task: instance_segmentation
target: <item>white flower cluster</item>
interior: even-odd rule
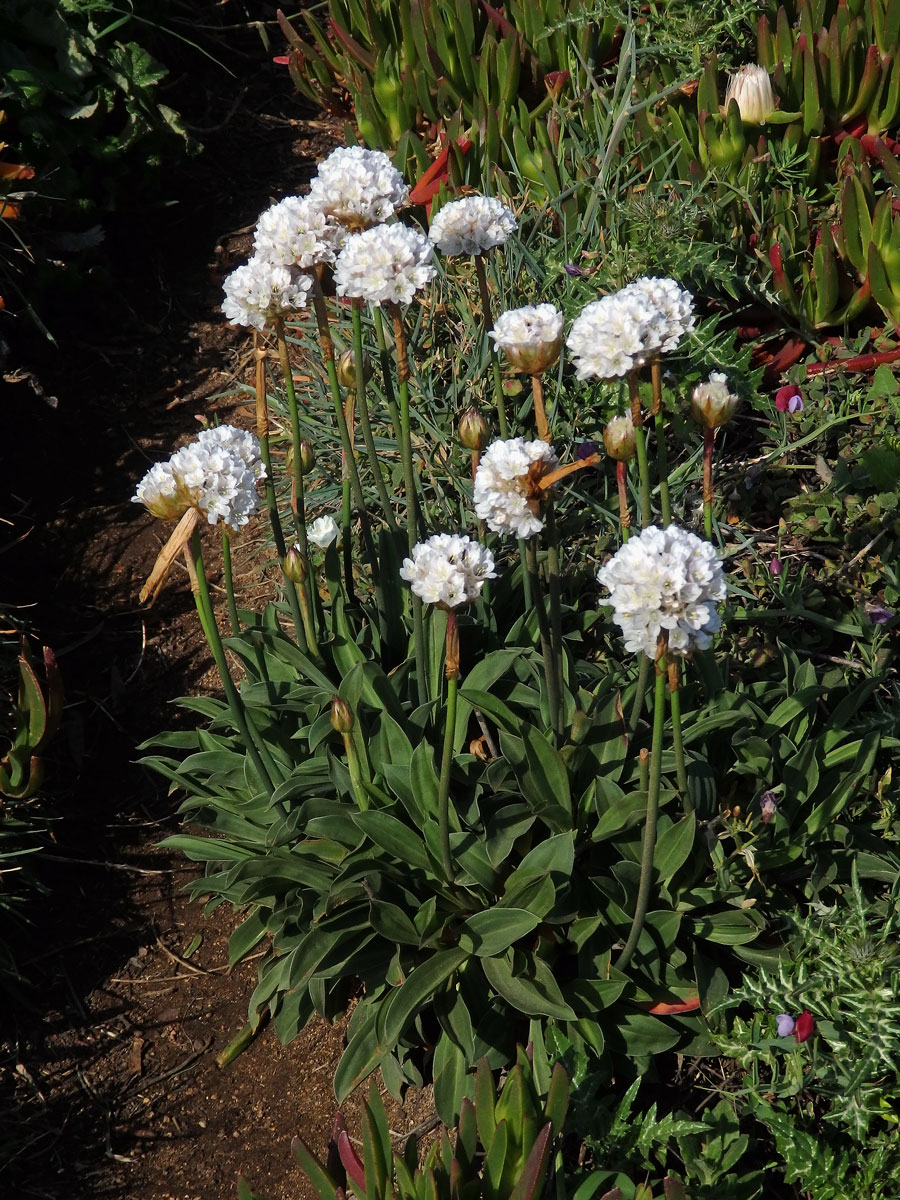
[[[582,380],[589,378],[608,379],[624,375],[641,366],[656,354],[674,349],[681,337],[694,328],[692,296],[670,279],[641,278],[618,292],[587,305],[573,323],[566,343],[574,359],[577,377]]]
[[[429,230],[429,238],[442,253],[449,255],[474,255],[503,244],[518,229],[514,213],[499,200],[481,195],[473,195],[444,205],[434,217]]]
[[[337,540],[340,535],[340,527],[333,517],[329,515],[319,517],[311,522],[307,529],[307,538],[310,543],[321,549],[325,549]]]
[[[254,237],[255,254],[263,260],[289,267],[293,266],[308,270],[321,263],[332,263],[346,236],[346,231],[308,197],[288,196],[265,211],[259,218]]]
[[[402,224],[376,226],[350,237],[337,259],[334,274],[337,295],[362,299],[374,305],[389,303],[409,304],[417,289],[423,288],[434,276],[435,268],[430,261],[433,254],[432,245],[426,237]]]
[[[154,465],[138,485],[133,501],[144,504],[153,515],[169,519],[182,515],[190,506],[204,513],[209,523],[214,524],[220,519],[234,530],[245,525],[260,503],[256,485],[266,475],[259,443],[255,435],[228,425],[202,431],[195,441],[175,452],[168,462]]]
[[[475,476],[473,497],[476,515],[485,521],[492,531],[528,539],[543,528],[543,521],[539,514],[540,504],[536,484],[540,477],[556,468],[558,460],[551,446],[542,440],[528,441],[522,438],[494,441],[481,457]]]
[[[727,589],[720,559],[710,543],[679,527],[671,525],[664,529],[651,526],[629,539],[597,574],[598,582],[609,590],[615,621],[623,630],[626,649],[654,657],[660,632],[667,629],[669,650],[683,656],[696,649],[705,649],[722,624],[715,605],[725,598]]]
[[[337,148],[319,165],[317,175],[311,180],[309,199],[320,210],[343,224],[366,227],[388,220],[397,210],[408,202],[408,188],[385,152],[353,146]]]
[[[263,330],[268,322],[284,317],[306,305],[312,282],[310,277],[294,269],[267,260],[255,254],[246,264],[238,268],[227,277],[224,284],[225,298],[223,310],[230,323]]]
[[[437,534],[414,546],[411,558],[406,558],[400,571],[401,577],[411,585],[411,590],[425,602],[453,608],[476,599],[486,580],[496,578],[492,553],[467,536]]]
[[[528,306],[503,312],[497,319],[489,336],[494,339],[496,349],[505,353],[512,364],[521,370],[534,374],[540,373],[557,361],[562,344],[564,317],[554,305],[545,303],[537,306]]]

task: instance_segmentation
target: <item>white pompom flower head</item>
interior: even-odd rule
[[[224,284],[225,298],[222,309],[230,323],[254,328],[261,331],[268,325],[280,321],[307,306],[312,283],[310,276],[294,268],[285,266],[254,255],[246,264],[238,268],[227,277]]]
[[[433,218],[428,235],[438,250],[447,255],[480,255],[491,249],[504,244],[518,228],[514,213],[499,200],[481,195],[473,195],[445,204]]]
[[[489,336],[495,341],[495,349],[504,353],[512,366],[518,371],[536,376],[549,369],[558,361],[563,342],[564,319],[562,313],[552,304],[546,303],[505,311],[498,317]]]
[[[528,441],[520,438],[494,441],[482,455],[476,471],[473,496],[476,515],[483,520],[492,531],[527,539],[540,532],[544,524],[541,512],[543,498],[547,493],[541,486],[542,479],[558,467],[558,459],[552,447],[542,440]]]
[[[425,236],[402,224],[374,226],[348,239],[335,264],[334,277],[336,291],[339,296],[362,300],[376,306],[410,304],[417,291],[425,287],[435,274],[432,244]]]
[[[347,234],[346,230],[320,208],[310,198],[291,195],[274,204],[260,215],[254,236],[255,253],[260,259],[287,267],[294,267],[307,271],[321,264],[332,264]]]
[[[722,623],[716,606],[726,598],[727,587],[721,561],[712,544],[677,526],[671,525],[664,529],[651,526],[629,539],[597,573],[597,581],[609,590],[614,622],[622,628],[627,650],[656,657],[660,634],[666,632],[669,653],[684,657],[697,649],[706,649]]]
[[[409,191],[402,177],[385,152],[354,146],[337,148],[319,165],[317,174],[310,182],[309,200],[323,212],[352,231],[359,231],[388,220],[402,207],[408,203]]]
[[[410,557],[405,558],[400,571],[401,578],[410,584],[412,592],[423,601],[451,610],[477,599],[486,581],[496,577],[495,564],[491,552],[465,535],[437,534],[414,546]]]

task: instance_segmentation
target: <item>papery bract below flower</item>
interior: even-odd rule
[[[225,299],[222,308],[230,323],[263,330],[270,322],[281,319],[306,306],[312,282],[309,276],[297,270],[264,260],[255,255],[248,262],[231,273],[224,282]]]
[[[777,1036],[784,1037],[790,1036],[794,1031],[795,1027],[795,1019],[788,1014],[783,1013],[776,1016]]]
[[[310,182],[309,199],[322,211],[350,228],[363,229],[387,220],[401,207],[408,202],[409,192],[400,172],[394,167],[388,155],[382,151],[353,146],[337,148],[319,164],[317,174]]]
[[[289,267],[295,266],[306,270],[322,263],[333,263],[336,255],[347,235],[346,230],[330,218],[308,197],[288,196],[268,209],[260,215],[254,237],[255,252],[261,259]]]
[[[179,492],[179,482],[176,478],[169,462],[154,464],[141,480],[132,498],[133,502],[142,503],[152,516],[165,520],[173,520],[181,517],[191,505],[190,499],[183,489]]]
[[[558,460],[552,448],[543,440],[527,441],[522,438],[494,441],[483,454],[475,475],[473,496],[476,515],[486,522],[491,531],[529,538],[543,529],[543,520],[540,515],[540,478],[557,467]]]
[[[412,229],[400,224],[375,226],[349,238],[337,259],[334,274],[337,295],[364,300],[374,305],[410,303],[418,289],[423,288],[434,277],[435,269],[432,263],[433,247],[427,238]]]
[[[776,100],[768,71],[762,66],[755,64],[746,64],[740,68],[738,72],[730,77],[727,85],[724,106],[727,111],[730,100],[735,99],[743,122],[749,124],[763,124],[776,108]]]
[[[725,598],[727,589],[721,561],[712,545],[686,530],[672,524],[663,530],[651,525],[629,540],[597,574],[598,582],[610,590],[614,621],[623,629],[626,649],[655,656],[660,632],[667,630],[669,651],[679,655],[706,648],[722,623],[715,606]]]
[[[505,243],[517,228],[516,216],[500,200],[482,195],[475,195],[445,204],[434,217],[427,234],[438,250],[447,255],[476,255]]]
[[[634,426],[630,415],[621,415],[612,418],[605,427],[603,434],[604,446],[608,455],[616,461],[630,461],[636,453],[636,446]]]
[[[534,305],[500,313],[489,336],[494,340],[496,350],[504,352],[508,360],[517,370],[533,375],[539,374],[553,366],[558,360],[563,341],[563,316],[553,304]]]
[[[340,535],[340,527],[334,518],[328,514],[314,520],[307,527],[307,540],[320,549],[324,549],[336,542]]]
[[[476,599],[486,581],[496,577],[492,553],[465,535],[437,534],[414,546],[411,557],[406,558],[400,570],[401,578],[410,583],[412,591],[425,602],[453,608]]]
[[[775,402],[778,411],[792,414],[803,411],[804,406],[801,389],[796,385],[788,384],[778,389],[776,393]]]

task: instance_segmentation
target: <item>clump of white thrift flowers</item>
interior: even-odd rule
[[[313,280],[309,276],[292,268],[266,260],[255,254],[248,262],[231,273],[224,282],[225,299],[222,310],[230,323],[263,330],[269,322],[283,318],[298,309],[306,307]]]
[[[225,425],[203,431],[195,441],[175,452],[167,463],[155,464],[139,483],[132,501],[144,504],[153,515],[169,519],[182,515],[189,507],[197,508],[212,525],[221,520],[233,529],[242,528],[260,504],[256,484],[266,476],[258,440],[255,435],[232,426]]]
[[[616,293],[588,304],[574,321],[566,343],[573,357],[578,379],[596,378],[608,379],[625,375],[643,365],[656,354],[674,349],[681,337],[694,328],[692,296],[670,279],[642,278]]]
[[[684,656],[696,649],[705,649],[722,623],[715,604],[725,599],[727,589],[721,561],[710,543],[675,525],[662,529],[651,526],[629,539],[597,574],[597,581],[608,589],[614,610],[613,619],[622,629],[627,650],[655,656],[658,638],[662,630],[667,630],[669,651]]]
[[[432,244],[425,236],[402,224],[375,226],[349,238],[337,259],[334,272],[335,287],[338,295],[362,299],[374,305],[389,303],[409,304],[416,291],[424,287],[434,276],[435,268],[431,262],[433,254]]]
[[[294,266],[307,270],[321,263],[333,263],[337,252],[346,236],[346,231],[317,206],[309,197],[288,196],[265,211],[259,217],[254,237],[255,254],[263,260],[289,267]]]
[[[426,603],[439,604],[447,608],[453,608],[476,599],[486,581],[496,577],[494,560],[491,552],[466,536],[437,534],[414,546],[411,557],[406,558],[400,570],[401,577],[411,585],[411,590]]]
[[[388,220],[397,210],[408,202],[408,187],[386,153],[357,146],[336,148],[319,166],[317,174],[310,183],[309,200],[324,213],[347,226],[365,228]]]
[[[547,303],[535,306],[528,306],[503,312],[497,319],[489,336],[494,339],[496,349],[504,352],[512,365],[521,371],[530,374],[539,374],[557,362],[562,345],[564,317],[554,305]]]
[[[551,446],[542,440],[528,441],[522,438],[494,441],[482,455],[475,475],[473,496],[476,515],[485,521],[491,531],[529,538],[544,528],[540,514],[540,478],[558,466],[558,459]]]
[[[340,535],[340,527],[333,517],[329,515],[319,517],[310,523],[307,528],[307,538],[310,543],[321,549],[325,549],[337,540]]]
[[[447,255],[480,254],[491,248],[504,244],[518,227],[514,214],[499,200],[481,195],[475,195],[445,204],[435,216],[431,224],[428,236],[438,249]]]

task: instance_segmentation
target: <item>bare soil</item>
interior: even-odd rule
[[[272,65],[254,32],[218,36],[215,51],[239,80],[190,59],[167,102],[184,112],[206,147],[202,157],[172,172],[171,206],[161,212],[125,214],[108,225],[112,268],[101,288],[86,288],[77,305],[50,318],[60,347],[18,345],[17,382],[6,383],[5,515],[23,539],[4,559],[5,599],[15,602],[43,642],[55,648],[67,688],[67,710],[48,771],[45,807],[52,820],[52,843],[38,865],[46,890],[17,951],[25,980],[22,1006],[3,1015],[0,1048],[0,1113],[17,1153],[0,1175],[0,1193],[24,1200],[216,1200],[234,1194],[239,1172],[268,1200],[312,1194],[289,1149],[296,1133],[324,1154],[336,1109],[330,1082],[343,1045],[343,1026],[317,1022],[285,1048],[268,1029],[230,1066],[220,1070],[215,1058],[242,1027],[256,974],[253,960],[229,971],[226,944],[235,919],[225,908],[206,916],[181,890],[198,869],[157,845],[181,823],[164,783],[136,763],[139,742],[185,718],[169,704],[176,696],[218,689],[183,571],[176,570],[156,606],[143,612],[135,600],[166,532],[128,498],[147,467],[197,431],[197,414],[253,424],[233,390],[251,368],[246,334],[227,325],[219,312],[222,278],[249,253],[251,227],[262,207],[301,186],[341,134],[335,123],[302,110],[283,69]],[[270,590],[252,555],[260,537],[250,530],[237,546],[238,580],[245,602]],[[398,1136],[431,1118],[425,1093],[388,1112]],[[218,28],[221,6],[202,0],[197,15]]]

